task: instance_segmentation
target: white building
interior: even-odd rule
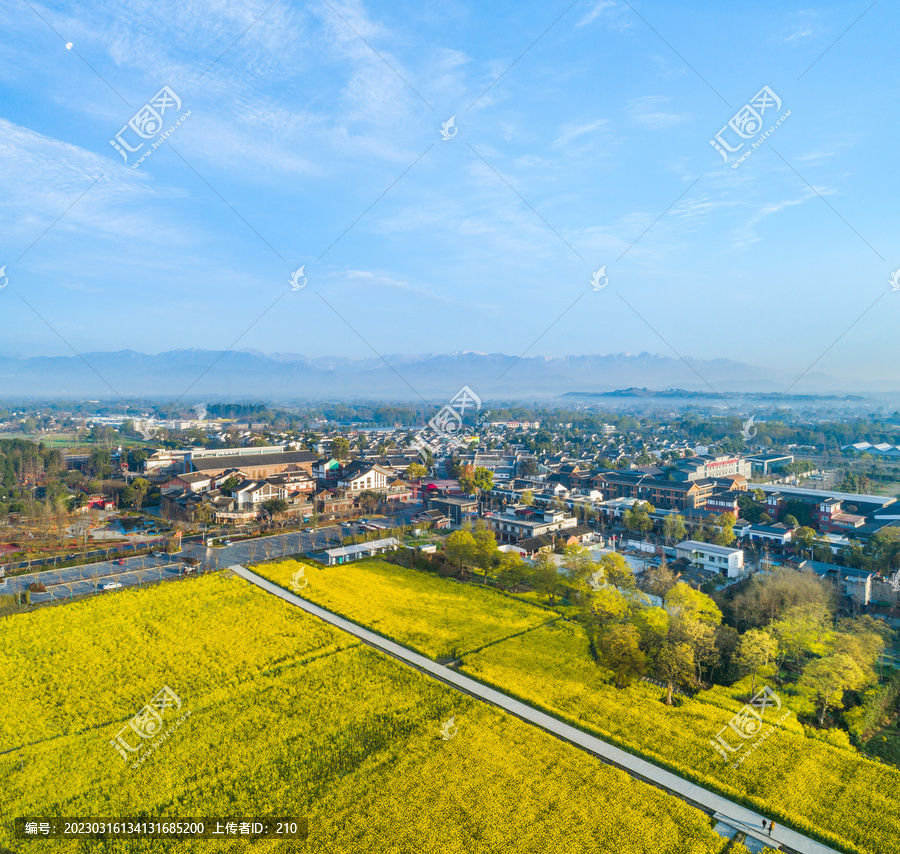
[[[392,472],[376,464],[354,463],[346,468],[344,473],[338,481],[338,487],[345,489],[352,493],[368,490],[383,492],[387,488],[388,478],[392,476]]]
[[[325,561],[329,566],[346,563],[357,559],[369,557],[397,549],[400,544],[396,538],[391,537],[383,539],[342,547],[325,550]]]
[[[723,573],[729,578],[739,577],[744,565],[744,555],[743,550],[690,540],[675,545],[675,549],[677,558],[687,558],[695,567],[708,571]]]

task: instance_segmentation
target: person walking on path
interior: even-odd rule
[[[774,821],[771,821],[769,825],[768,835],[771,837],[772,833],[772,829],[773,830],[775,825]]]

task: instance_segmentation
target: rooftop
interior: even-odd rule
[[[688,540],[680,543],[675,546],[676,550],[682,550],[701,551],[726,556],[738,553],[742,553],[742,550],[693,540]]]
[[[389,537],[384,539],[353,545],[326,550],[326,554],[333,558],[338,557],[350,557],[371,552],[373,549],[388,548],[399,546],[399,541],[393,537]]]

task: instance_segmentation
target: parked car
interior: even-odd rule
[[[182,575],[197,574],[198,572],[198,567],[195,565],[188,565],[183,567],[181,571]]]
[[[166,552],[160,551],[155,551],[151,553],[153,557],[160,558],[167,558],[168,556]]]
[[[113,581],[105,584],[102,587],[103,590],[110,590],[122,588],[123,585],[121,583]]]
[[[116,561],[116,563],[119,565],[124,565],[125,561],[121,558]]]

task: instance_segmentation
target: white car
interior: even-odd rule
[[[102,588],[104,590],[110,590],[122,588],[123,584],[114,581],[104,584]]]

